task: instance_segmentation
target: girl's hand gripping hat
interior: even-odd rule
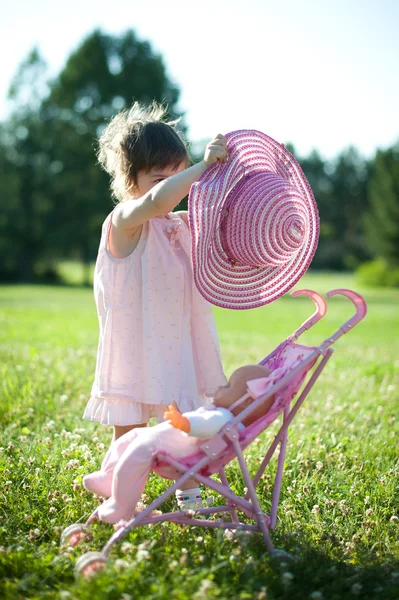
[[[253,130],[238,130],[226,135],[229,158],[225,165],[217,162],[207,169],[196,183],[192,185],[189,196],[189,218],[192,240],[192,259],[195,284],[203,297],[216,306],[234,309],[248,309],[258,307],[274,301],[290,290],[304,274],[312,261],[317,246],[319,234],[319,218],[314,196],[299,164],[285,147],[263,133]]]

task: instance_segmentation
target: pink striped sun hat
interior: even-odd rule
[[[207,169],[190,189],[188,210],[192,241],[192,259],[195,284],[202,296],[216,306],[234,309],[250,309],[273,302],[291,289],[308,269],[317,247],[319,232],[319,219],[317,207],[311,188],[299,164],[284,146],[263,133],[253,130],[240,130],[226,134],[229,157],[225,165],[218,162]]]

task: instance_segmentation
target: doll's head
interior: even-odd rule
[[[114,195],[120,202],[129,197],[140,197],[160,181],[187,167],[190,162],[186,145],[181,133],[175,129],[176,122],[164,122],[166,108],[155,101],[148,106],[143,106],[136,102],[130,110],[125,110],[116,115],[104,130],[99,140],[98,160],[101,165],[111,176],[112,180],[111,187]]]
[[[236,407],[232,411],[234,415],[238,415],[255,400],[249,395],[248,388],[248,382],[256,379],[268,377],[272,371],[261,365],[246,365],[234,371],[226,385],[219,387],[214,396],[213,405],[229,409],[237,400],[246,395],[249,396]],[[274,395],[263,403],[243,421],[244,426],[248,426],[266,413],[270,408],[274,401]]]

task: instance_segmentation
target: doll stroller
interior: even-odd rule
[[[274,548],[269,532],[275,528],[283,473],[289,426],[333,353],[332,346],[336,340],[360,322],[366,314],[366,303],[360,295],[350,290],[337,289],[328,292],[326,296],[344,295],[355,305],[356,313],[333,334],[317,347],[304,346],[295,342],[300,335],[318,322],[326,313],[326,301],[322,296],[311,290],[293,291],[292,296],[306,295],[312,299],[316,306],[314,314],[272,352],[260,362],[276,374],[270,387],[249,406],[216,434],[212,439],[204,441],[197,453],[178,460],[163,452],[158,452],[154,457],[153,468],[160,476],[176,480],[163,494],[114,533],[101,551],[84,553],[76,562],[75,573],[87,576],[103,568],[108,561],[111,548],[136,527],[167,521],[183,525],[260,532],[270,553],[278,555],[279,551]],[[199,483],[221,495],[225,500],[224,505],[191,510],[183,510],[159,514],[158,508],[167,499],[189,478],[193,478]],[[281,424],[254,477],[250,476],[243,452],[265,429],[281,415]],[[268,515],[261,509],[256,488],[278,445],[280,449],[272,494],[271,511]],[[84,538],[90,536],[90,526],[96,519],[96,509],[85,524],[74,524],[65,529],[61,537],[61,544],[75,546]],[[230,488],[225,469],[227,464],[237,457],[247,491],[242,498]],[[248,427],[240,429],[239,424],[264,401],[274,395],[275,399],[271,409]],[[219,516],[218,520],[211,520],[210,515]],[[220,481],[211,478],[218,473]],[[247,399],[247,394],[241,400]]]

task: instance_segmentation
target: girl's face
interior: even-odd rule
[[[186,169],[186,162],[184,161],[176,168],[172,167],[168,167],[164,169],[153,168],[148,172],[140,171],[137,175],[137,183],[134,189],[133,197],[137,199],[142,197],[156,185],[162,181]]]

